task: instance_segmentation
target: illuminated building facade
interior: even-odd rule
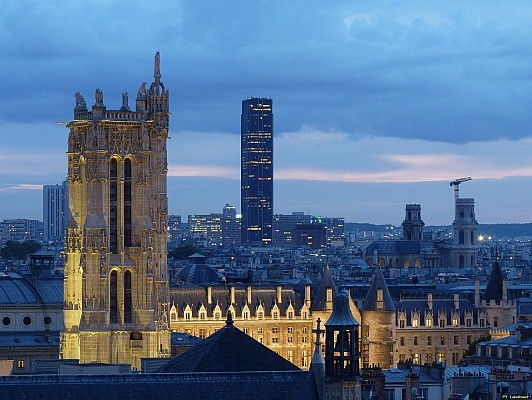
[[[272,240],[273,206],[273,125],[272,98],[249,98],[242,101],[241,130],[241,205],[242,211],[241,230],[242,244],[271,244]]]
[[[313,349],[312,340],[313,317],[311,313],[310,286],[306,287],[305,298],[301,299],[293,289],[281,287],[266,287],[209,286],[205,287],[186,287],[170,290],[170,326],[172,331],[183,332],[202,338],[208,337],[223,327],[228,313],[231,313],[235,326],[289,361],[303,369],[309,369]]]
[[[292,212],[292,214],[275,214],[273,217],[273,244],[277,246],[287,246],[296,245],[295,229],[298,224],[321,224],[325,227],[326,241],[327,246],[343,246],[345,239],[344,218],[314,216],[303,212]]]
[[[43,218],[44,242],[62,242],[64,239],[64,231],[67,221],[66,217],[68,208],[68,189],[67,182],[65,181],[60,185],[43,185]]]
[[[64,306],[64,330],[61,335],[60,357],[66,359],[79,359],[81,363],[126,363],[139,370],[141,359],[162,357],[170,355],[170,333],[167,322],[168,279],[167,274],[167,148],[169,113],[169,94],[161,81],[158,51],[155,57],[154,81],[148,89],[142,84],[137,93],[135,112],[129,108],[127,92],[122,94],[122,107],[118,110],[107,110],[104,104],[102,90],[96,89],[96,101],[89,112],[82,96],[77,92],[73,121],[66,124],[69,129],[68,148],[69,218],[65,239]]]
[[[210,214],[200,214],[188,215],[189,233],[191,238],[201,247],[207,248],[210,247],[219,247],[222,243],[222,213],[212,213]]]

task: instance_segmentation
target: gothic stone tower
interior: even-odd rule
[[[394,351],[396,310],[391,296],[387,287],[386,282],[381,270],[377,266],[373,280],[365,300],[362,312],[361,341],[361,348],[362,364],[364,368],[374,367],[377,366],[383,369],[388,369],[395,366]]]
[[[168,124],[169,120],[168,92],[161,81],[158,51],[155,57],[154,80],[149,89],[142,84],[137,94],[136,111],[129,109],[127,93],[123,93],[122,107],[118,110],[107,110],[104,104],[102,90],[96,89],[96,101],[89,112],[82,96],[77,92],[73,121],[66,125],[70,129],[68,143],[69,221],[65,237],[64,319],[65,328],[61,336],[60,358],[79,359],[81,363],[127,363],[139,370],[141,357],[163,357],[169,355],[170,335],[167,319],[168,290],[166,249],[167,199],[166,189]]]

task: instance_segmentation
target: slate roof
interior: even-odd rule
[[[406,381],[406,378],[409,372],[410,371],[406,370],[395,368],[391,368],[387,370],[381,370],[385,377],[385,384],[400,384],[404,385]],[[416,368],[413,372],[419,376],[419,384],[440,384],[442,383],[430,375]]]
[[[425,323],[424,315],[429,309],[426,296],[422,298],[416,299],[401,299],[397,304],[397,311],[406,311],[407,325],[411,325],[412,321],[412,311],[419,311],[420,315],[419,325],[424,327]],[[446,295],[441,297],[434,295],[432,308],[433,312],[434,324],[437,324],[438,314],[439,310],[444,310],[446,315],[446,325],[452,325],[452,314],[455,310],[454,305],[454,299],[450,296]],[[473,325],[477,325],[478,310],[476,310],[473,304],[466,299],[460,298],[459,303],[459,310],[460,324],[466,325],[465,316],[466,318],[466,313],[471,312],[473,319]],[[396,318],[398,321],[399,317],[399,313],[397,313]]]
[[[409,241],[407,240],[378,240],[369,245],[365,251],[368,256],[372,254],[377,250],[377,254],[419,254],[423,250],[424,252],[429,251],[437,251],[433,241],[420,240],[422,241],[414,240]]]
[[[48,341],[44,336],[43,333],[37,332],[2,332],[0,335],[0,348],[22,348],[29,347],[34,348],[51,347],[55,347],[59,349],[60,341],[60,332],[52,332]]]
[[[368,311],[375,311],[380,309],[377,306],[378,290],[382,288],[383,294],[383,307],[379,310],[390,311],[395,311],[395,307],[391,296],[385,281],[384,277],[380,268],[376,268],[375,274],[369,290],[364,303],[363,310]]]
[[[268,371],[299,371],[299,368],[238,329],[233,324],[232,320],[228,320],[224,327],[199,343],[194,347],[169,361],[159,372],[164,373],[221,372]]]
[[[277,303],[276,287],[260,287],[252,286],[252,304],[247,303],[247,286],[235,286],[235,304],[233,304],[234,310],[237,318],[242,316],[243,307],[247,304],[250,312],[250,316],[255,316],[259,304],[263,306],[265,316],[271,316],[272,306],[277,304],[280,316],[285,316],[290,303],[298,313],[303,305],[303,301],[292,288],[282,287],[282,303]],[[170,304],[176,306],[179,317],[184,317],[184,309],[188,304],[192,309],[192,317],[198,317],[200,308],[203,304],[206,309],[208,317],[212,317],[216,306],[219,305],[223,316],[231,304],[230,290],[230,286],[212,286],[212,303],[208,305],[207,287],[202,286],[173,288],[170,291]]]
[[[496,262],[492,270],[486,289],[484,296],[484,300],[490,300],[501,301],[503,293],[503,277],[501,268],[498,262]]]
[[[325,326],[358,326],[359,324],[355,319],[352,314],[350,309],[348,292],[344,289],[334,298],[333,309],[332,313],[330,317],[325,324]]]
[[[25,277],[17,273],[0,273],[0,306],[29,304],[33,305],[40,304],[49,304],[53,303],[58,304],[63,304],[63,278],[35,279]]]
[[[63,398],[70,398],[80,400],[105,399],[123,399],[136,400],[159,399],[174,399],[201,400],[213,398],[217,400],[272,400],[292,400],[296,399],[319,400],[313,373],[309,371],[292,371],[280,372],[271,372],[156,374],[110,375],[105,376],[83,375],[25,375],[0,377],[0,400]]]
[[[183,283],[197,284],[212,283],[220,283],[220,278],[217,272],[210,266],[206,264],[189,264],[181,269],[178,274],[178,280]]]
[[[311,311],[326,311],[327,288],[332,288],[333,299],[337,296],[338,292],[329,269],[328,264],[326,264],[323,273],[322,279],[319,287],[317,291],[312,300],[311,307]]]

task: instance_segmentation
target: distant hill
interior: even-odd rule
[[[478,234],[489,235],[495,237],[511,237],[528,236],[532,237],[532,223],[518,224],[479,224]],[[353,223],[349,222],[345,224],[345,233],[365,231],[386,232],[392,226],[396,229],[401,229],[401,227],[392,225],[392,224],[382,225],[366,223]],[[451,225],[446,226],[425,226],[424,230],[451,229]]]

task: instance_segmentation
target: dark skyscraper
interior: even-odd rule
[[[273,127],[272,98],[249,98],[242,101],[241,130],[241,207],[242,211],[241,230],[243,244],[271,244],[272,236],[273,204]]]

